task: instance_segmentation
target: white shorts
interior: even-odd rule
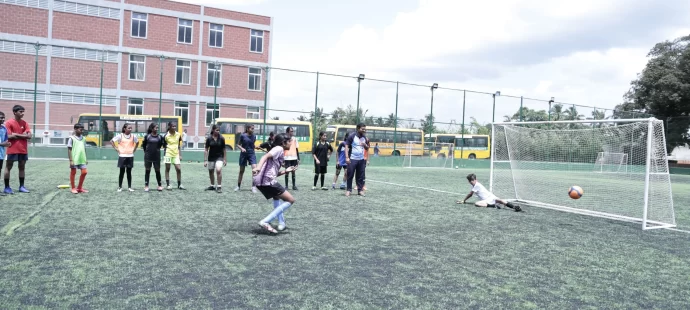
[[[180,162],[179,156],[172,157],[170,156],[164,156],[164,164],[167,164],[180,165],[181,161]]]
[[[222,170],[223,165],[223,161],[221,160],[217,160],[215,161],[207,161],[207,166],[208,170],[214,170],[214,169],[219,171]]]
[[[485,199],[478,202],[481,203],[486,203],[488,205],[495,205],[497,197],[493,195],[492,195]]]

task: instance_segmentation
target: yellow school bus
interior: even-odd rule
[[[396,128],[384,127],[367,126],[367,131],[366,135],[369,139],[370,143],[369,154],[374,156],[376,147],[378,144],[379,156],[404,156],[411,152],[411,156],[421,156],[423,152],[424,138],[423,131],[419,129],[411,129],[397,128],[397,138],[394,142],[394,137],[396,137]],[[336,150],[340,142],[345,139],[347,133],[352,133],[356,131],[356,125],[328,125],[326,131],[329,142]]]
[[[138,138],[140,146],[150,124],[154,123],[158,124],[159,120],[158,115],[140,115],[110,114],[87,113],[79,115],[78,122],[82,124],[87,132],[86,139],[86,145],[94,147],[99,147],[103,145],[110,145],[110,142],[117,134],[122,132],[122,128],[125,123],[132,125],[132,131]],[[159,129],[159,133],[165,133],[167,130],[167,124],[171,122],[176,125],[177,131],[181,132],[180,125],[183,122],[181,116],[161,116],[160,119],[161,124]]]
[[[222,118],[221,118],[217,118],[214,123],[218,125],[221,133],[225,139],[227,148],[235,151],[239,137],[245,130],[245,126],[249,124],[254,126],[254,133],[256,136],[256,146],[259,146],[264,140],[264,134],[267,140],[269,135],[272,131],[275,134],[285,133],[288,127],[292,127],[295,133],[294,135],[299,143],[299,149],[300,153],[311,152],[313,143],[312,125],[310,122],[275,120],[266,120],[266,128],[264,131],[264,121],[261,119]]]
[[[444,143],[452,143],[454,148],[453,155],[455,159],[487,159],[491,157],[490,144],[490,135],[477,135],[467,134],[463,135],[459,134],[433,134],[427,136],[427,142]],[[440,157],[447,156],[447,150],[436,147],[433,156]]]

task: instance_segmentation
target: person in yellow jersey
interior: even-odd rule
[[[134,165],[134,154],[138,143],[138,139],[136,135],[132,134],[132,124],[125,123],[122,128],[122,132],[114,137],[111,141],[112,146],[117,152],[119,157],[117,166],[120,169],[119,174],[118,192],[122,192],[122,185],[124,176],[126,171],[129,192],[133,192],[132,183],[132,176],[131,172]]]
[[[299,143],[294,135],[295,134],[293,126],[286,129],[286,134],[288,141],[289,149],[284,151],[284,165],[286,168],[299,166],[300,159],[299,154]],[[288,175],[292,173],[292,180],[293,184],[292,189],[296,191],[298,190],[296,183],[295,169],[291,169],[285,173],[285,177],[286,189],[289,184],[288,180]]]
[[[70,179],[71,193],[75,194],[84,193],[88,193],[88,190],[84,189],[83,186],[87,172],[87,166],[88,162],[86,156],[86,152],[85,148],[86,142],[83,135],[84,126],[80,123],[76,123],[74,126],[74,135],[70,136],[67,143],[69,163],[70,165]],[[75,179],[77,170],[78,168],[81,172],[78,186],[75,186]]]
[[[165,150],[164,161],[166,170],[165,175],[167,187],[165,188],[168,190],[172,190],[172,186],[170,184],[170,179],[169,174],[171,165],[175,165],[177,177],[177,188],[181,190],[185,190],[184,186],[181,183],[181,169],[180,165],[182,158],[180,151],[180,147],[182,143],[182,137],[180,132],[176,131],[176,124],[170,121],[167,125],[167,131],[163,140],[163,145]]]

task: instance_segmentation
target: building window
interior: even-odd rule
[[[179,43],[192,44],[193,22],[192,20],[181,19],[178,19],[178,37],[177,42]]]
[[[222,74],[222,65],[218,63],[216,68],[216,64],[212,63],[208,63],[207,78],[207,86],[210,87],[214,87],[216,86],[220,88],[222,82],[221,78]]]
[[[127,114],[130,115],[143,115],[143,99],[134,98],[130,98],[128,101],[127,110]]]
[[[211,125],[213,121],[217,118],[219,118],[220,112],[220,108],[218,104],[208,103],[206,104],[205,123],[207,127]]]
[[[179,84],[190,85],[191,77],[191,61],[185,60],[177,60],[176,63],[176,82],[174,83]]]
[[[215,47],[222,48],[223,46],[223,30],[224,26],[219,24],[210,24],[210,29],[209,46],[211,47]]]
[[[262,73],[260,68],[249,68],[248,89],[254,91],[261,91],[261,77]]]
[[[140,13],[132,12],[131,25],[131,36],[139,38],[147,38],[147,19],[148,15],[145,13]]]
[[[181,116],[182,120],[183,126],[187,126],[189,125],[188,121],[189,113],[189,103],[187,102],[175,102],[174,113],[175,116]]]
[[[251,119],[259,119],[260,117],[260,108],[258,107],[249,107],[248,105],[247,109],[246,118]]]
[[[251,52],[262,53],[263,51],[263,40],[264,32],[260,30],[253,30],[253,29],[249,31],[251,31],[250,40],[251,45],[250,50]]]
[[[134,55],[130,55],[129,58],[130,63],[129,68],[129,80],[145,81],[145,66],[146,56]]]

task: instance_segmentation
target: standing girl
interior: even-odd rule
[[[151,168],[152,165],[155,170],[158,187],[157,191],[163,191],[161,180],[160,163],[160,150],[163,145],[163,138],[158,133],[158,125],[154,123],[151,123],[148,128],[147,133],[142,144],[142,147],[145,153],[145,192],[149,192],[149,183]]]
[[[205,151],[204,158],[206,159],[204,166],[208,168],[209,176],[211,185],[206,190],[215,190],[219,193],[223,192],[221,188],[222,184],[222,167],[227,166],[227,161],[225,141],[224,137],[220,133],[219,127],[214,124],[211,130],[211,135],[206,139],[205,146]],[[214,169],[217,176],[217,186],[214,182]]]
[[[132,128],[131,124],[125,123],[122,128],[121,133],[114,137],[111,141],[112,146],[117,152],[119,156],[117,165],[120,170],[119,175],[118,192],[122,192],[122,184],[125,172],[127,173],[128,191],[133,193],[131,171],[134,164],[134,155],[138,141],[137,137],[130,132],[132,132]]]
[[[181,190],[185,190],[181,183],[181,165],[182,155],[180,151],[180,147],[182,143],[182,135],[176,130],[176,126],[173,122],[169,122],[167,125],[168,130],[163,140],[165,152],[164,161],[166,169],[165,173],[167,190],[172,190],[172,186],[170,184],[170,180],[169,173],[172,165],[175,166],[177,177],[177,188]]]
[[[278,233],[269,223],[277,217],[279,224],[277,229],[281,231],[287,228],[283,214],[295,201],[292,195],[277,181],[277,177],[296,170],[296,166],[287,167],[284,171],[279,171],[284,162],[284,152],[290,148],[288,137],[284,134],[278,134],[274,140],[274,147],[261,158],[256,168],[253,169],[253,183],[266,199],[273,199],[274,210],[269,215],[259,222],[260,226],[272,233]]]
[[[245,128],[245,132],[240,135],[238,141],[237,148],[241,151],[239,161],[239,166],[240,166],[237,184],[235,191],[239,191],[240,189],[244,172],[247,165],[251,165],[252,171],[256,166],[256,160],[255,149],[258,149],[255,145],[256,140],[256,136],[254,134],[253,136],[254,126],[246,123]],[[256,193],[256,188],[252,187],[252,192]]]
[[[88,190],[84,189],[83,186],[87,172],[87,162],[85,146],[86,145],[83,133],[84,126],[80,123],[76,123],[74,126],[74,135],[70,136],[67,143],[70,168],[70,179],[71,191],[73,194],[84,193],[88,193]],[[78,186],[75,186],[75,179],[77,170],[78,168],[81,172]]]
[[[326,142],[326,132],[319,132],[319,141],[317,141],[312,149],[312,153],[314,160],[314,181],[313,185],[312,190],[316,190],[317,181],[320,175],[320,182],[322,190],[328,190],[328,188],[324,186],[325,176],[327,172],[327,164],[333,150],[332,146]]]

